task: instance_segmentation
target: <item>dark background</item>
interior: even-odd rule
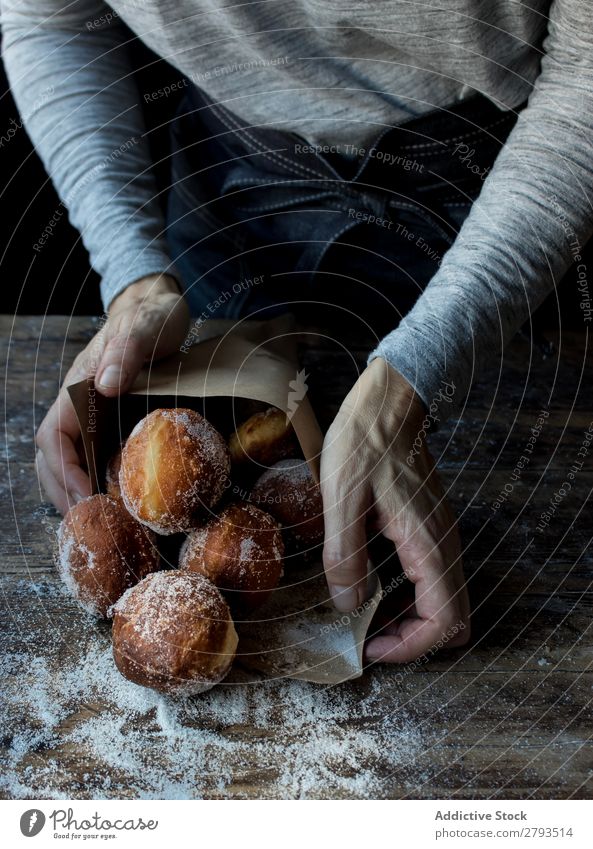
[[[90,268],[88,256],[76,230],[70,225],[65,213],[59,220],[52,234],[38,255],[32,248],[58,208],[60,200],[49,180],[40,160],[33,150],[25,129],[21,127],[12,138],[0,147],[0,273],[2,281],[0,312],[27,314],[101,314],[103,310],[99,294],[99,278]],[[173,95],[153,101],[145,112],[149,140],[155,161],[163,163],[155,171],[160,186],[168,186],[168,169],[167,164],[168,136],[167,123],[173,115],[180,95]],[[131,51],[140,90],[150,91],[179,80],[179,73],[142,45],[138,44]],[[5,136],[13,120],[20,121],[18,110],[11,95],[3,65],[0,60],[0,136]]]
[[[28,139],[25,129],[21,127],[0,149],[0,271],[2,282],[0,312],[28,314],[102,314],[98,277],[90,268],[87,254],[76,231],[63,215],[41,253],[37,254],[32,248],[57,209],[60,201]],[[558,289],[558,297],[553,292],[536,314],[535,323],[540,328],[583,328],[574,266]],[[172,95],[151,103],[145,115],[154,161],[162,163],[155,173],[161,188],[169,184],[167,169],[168,132],[167,123],[175,111],[178,99]],[[140,90],[149,91],[178,80],[179,73],[136,41],[132,53]],[[4,69],[0,61],[0,136],[5,136],[13,119],[19,121],[18,111],[10,93]],[[592,268],[593,248],[590,244],[585,251],[584,261]]]

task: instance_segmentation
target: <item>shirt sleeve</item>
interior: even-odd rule
[[[442,264],[414,306],[393,332],[384,337],[368,359],[382,357],[410,382],[434,417],[436,427],[450,415],[458,415],[475,376],[491,357],[495,358],[575,261],[583,287],[586,269],[582,261],[582,250],[593,231],[593,16],[589,3],[582,0],[555,0],[551,6],[540,72],[529,99],[459,233],[455,243],[444,256]]]
[[[157,196],[139,98],[126,48],[126,32],[115,12],[99,0],[0,0],[4,64],[22,120],[68,213],[90,255],[91,264],[101,276],[101,293],[105,308],[128,285],[148,273],[172,272],[164,236],[164,222]]]

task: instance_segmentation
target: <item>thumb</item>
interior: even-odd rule
[[[132,385],[143,365],[147,354],[145,341],[138,336],[126,333],[118,333],[108,341],[104,349],[96,372],[95,381],[96,388],[105,396],[116,396],[127,391]]]
[[[322,492],[324,509],[325,538],[323,552],[323,562],[330,594],[337,610],[341,612],[351,612],[367,599],[367,582],[366,513],[369,505],[358,495],[335,486],[322,486]]]

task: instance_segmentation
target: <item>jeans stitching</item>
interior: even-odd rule
[[[292,201],[285,201],[267,205],[264,204],[256,206],[239,206],[236,208],[243,211],[256,212],[260,212],[267,211],[271,212],[278,209],[286,209],[288,204]],[[328,194],[317,194],[319,195],[309,196],[303,198],[293,197],[292,203],[304,203],[315,202],[313,201],[328,199]],[[341,212],[344,208],[336,204],[336,210]],[[319,212],[323,210],[315,210]]]
[[[452,142],[470,138],[482,134],[496,126],[508,120],[510,117],[505,115],[494,122],[470,132],[434,142],[430,142],[411,145],[399,146],[398,149],[403,150],[413,150],[423,148],[432,148],[437,151],[438,146],[447,146]],[[425,153],[418,155],[427,155]]]
[[[306,186],[310,183],[333,183],[342,182],[334,179],[330,180],[325,177],[323,178],[307,179],[298,175],[282,178],[266,177],[266,182],[255,183],[251,180],[246,180],[242,178],[236,178],[228,182],[227,188],[237,187],[254,188],[261,188],[270,185],[284,185],[290,183],[300,183]],[[332,191],[330,188],[328,192]]]
[[[233,129],[245,142],[250,144],[254,150],[258,149],[264,157],[278,165],[295,169],[302,173],[322,177],[324,176],[321,172],[317,172],[307,166],[295,162],[277,153],[270,155],[265,146],[252,134],[240,126],[231,115],[233,113],[227,113],[225,121],[225,114],[212,104],[212,109],[215,114],[229,129]]]
[[[371,160],[371,153],[377,150],[380,143],[388,133],[392,132],[392,128],[388,128],[381,133],[369,149],[360,166],[357,170],[352,179],[352,182],[356,182],[362,174]]]
[[[349,184],[344,181],[323,179],[306,180],[300,176],[293,178],[268,178],[265,183],[256,184],[238,179],[229,182],[225,188],[226,193],[230,188],[242,188],[253,189],[273,187],[293,183],[300,183],[305,191],[300,195],[293,195],[293,200],[297,202],[303,202],[333,197],[352,203],[368,200],[365,196],[360,197],[360,192],[344,191]],[[306,194],[309,183],[319,183],[319,182],[332,184],[327,189],[319,190],[310,194]],[[237,208],[258,209],[263,209],[267,206],[263,204],[256,207],[249,205],[238,206]],[[284,206],[285,201],[268,205],[270,209]],[[354,184],[357,188],[361,184]]]

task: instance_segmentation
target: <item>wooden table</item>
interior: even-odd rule
[[[431,443],[460,522],[473,610],[473,637],[470,649],[439,654],[409,669],[374,667],[360,679],[329,690],[301,683],[256,681],[237,669],[225,686],[182,710],[131,686],[122,690],[108,666],[109,627],[93,623],[62,591],[52,562],[53,538],[59,517],[43,503],[35,473],[33,436],[69,363],[94,330],[92,319],[4,317],[0,330],[7,353],[5,438],[7,460],[1,526],[3,701],[0,737],[3,763],[0,793],[6,798],[188,797],[285,798],[590,798],[593,787],[593,668],[592,603],[593,553],[589,510],[593,467],[593,448],[585,435],[593,420],[592,364],[585,333],[555,334],[556,352],[546,358],[521,336],[512,343],[501,366],[497,361],[479,379],[459,422],[445,425]],[[364,358],[370,341],[349,334],[352,359],[340,345],[311,328],[302,345],[302,361],[310,374],[311,398],[326,427]],[[515,471],[543,406],[550,410],[525,467]],[[583,462],[566,495],[557,495],[579,454]],[[543,533],[535,528],[551,502],[555,509]],[[497,509],[492,506],[502,493],[508,493]]]

